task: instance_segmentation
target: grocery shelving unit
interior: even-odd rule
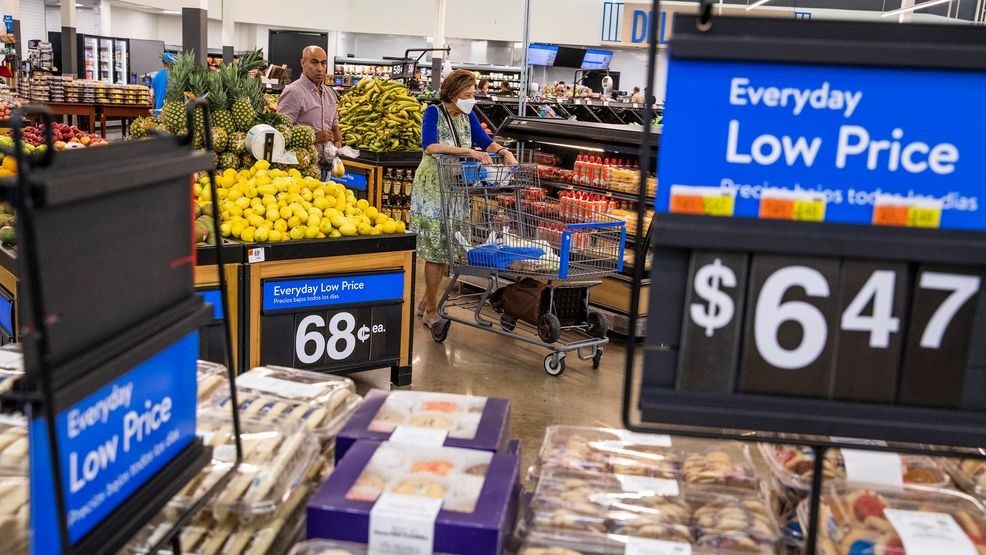
[[[527,103],[528,109],[527,116],[548,119],[561,119],[592,123],[605,123],[617,125],[642,125],[644,105],[622,102],[585,99],[565,99],[543,98],[541,99],[529,99]],[[476,107],[477,116],[492,129],[497,129],[511,116],[518,116],[518,97],[504,97],[493,95],[488,99],[480,99]],[[663,111],[661,107],[652,106],[653,113],[660,115]]]
[[[360,79],[368,77],[389,77],[394,74],[394,67],[404,65],[408,60],[398,58],[392,59],[379,59],[335,57],[334,62],[334,68],[333,75],[335,79],[335,86],[347,88],[357,83]]]
[[[516,93],[521,89],[521,68],[512,66],[503,66],[476,64],[458,64],[452,63],[453,69],[464,69],[478,73],[478,79],[485,79],[489,81],[490,85],[491,95],[496,94],[495,91],[499,89],[500,83],[505,81],[509,83],[512,90]]]
[[[509,117],[498,129],[497,135],[521,143],[524,160],[530,160],[533,152],[550,152],[562,159],[561,167],[571,168],[576,157],[585,152],[603,155],[612,154],[635,160],[639,152],[641,136],[638,128],[627,125],[617,125],[553,119]],[[636,331],[629,326],[630,300],[636,261],[625,260],[623,272],[615,276],[604,278],[602,283],[591,290],[590,302],[607,313],[614,325],[612,329],[624,335],[642,335],[644,318],[639,319]],[[581,191],[600,195],[628,203],[637,203],[637,193],[566,182],[556,179],[542,178],[539,183],[552,194],[567,190]],[[656,159],[659,139],[655,134],[651,140],[649,161],[640,164],[641,168],[653,167]],[[639,308],[640,316],[646,316],[648,303],[646,289],[642,287]],[[628,257],[635,251],[630,246],[636,232],[627,225]],[[649,228],[644,235],[644,252],[649,252],[650,234]],[[645,285],[649,285],[649,264],[645,268]],[[653,206],[654,196],[646,196],[648,207]]]

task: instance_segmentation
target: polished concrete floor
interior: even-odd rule
[[[413,383],[407,389],[419,391],[433,391],[505,398],[511,401],[510,437],[521,440],[522,454],[522,474],[533,462],[547,427],[558,424],[621,427],[621,418],[625,356],[624,344],[617,339],[606,346],[599,369],[593,371],[591,361],[581,361],[573,354],[568,355],[566,370],[561,376],[552,377],[542,368],[546,350],[496,334],[453,323],[445,343],[436,343],[419,319],[415,318],[413,358]],[[351,375],[362,393],[371,388],[389,389],[390,370],[382,369]]]

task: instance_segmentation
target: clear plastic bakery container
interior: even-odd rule
[[[333,407],[304,401],[274,396],[251,390],[241,390],[238,385],[237,400],[241,415],[273,423],[282,423],[289,426],[303,425],[324,441],[334,439],[338,432],[359,405],[361,398],[345,389],[345,396],[340,398],[340,404]],[[231,400],[230,391],[216,391],[205,406],[218,412],[229,413]]]
[[[531,510],[539,514],[551,513],[584,515],[592,517],[603,517],[612,512],[639,514],[647,520],[688,526],[691,511],[683,496],[681,485],[676,480],[614,475],[597,475],[567,471],[545,471],[539,481],[530,504]]]
[[[0,415],[0,475],[14,475],[18,476],[27,475],[28,471],[29,439],[27,421],[25,417],[11,414],[6,415]]]
[[[244,523],[234,514],[218,520],[213,513],[207,510],[200,511],[188,526],[180,533],[182,553],[190,555],[216,555],[229,553],[257,555],[286,552],[297,539],[304,522],[306,492],[296,489],[269,518]],[[161,540],[172,527],[181,512],[169,509],[163,512],[134,537],[124,552],[147,555],[154,544]],[[160,555],[172,553],[171,545],[167,545],[156,552]]]
[[[943,458],[943,464],[957,485],[965,491],[981,498],[986,497],[986,459],[973,459]]]
[[[905,554],[906,542],[897,526],[915,516],[922,519],[933,518],[932,531],[944,529],[967,536],[969,543],[965,545],[980,553],[986,553],[986,507],[975,497],[953,490],[917,485],[906,485],[902,488],[872,487],[857,487],[844,483],[833,483],[823,489],[819,511],[819,554],[849,553],[863,555],[885,553]],[[807,530],[810,516],[809,504],[807,499],[798,506],[798,518],[803,529]],[[935,549],[936,553],[958,552],[951,549]],[[922,525],[918,533],[923,535],[929,529]],[[910,536],[911,532],[904,530],[905,535]]]
[[[237,386],[241,389],[257,391],[269,395],[291,399],[311,402],[332,407],[339,404],[346,397],[346,393],[356,394],[355,382],[348,378],[339,376],[279,366],[260,366],[241,374],[236,378]]]
[[[30,505],[29,492],[30,486],[27,476],[8,476],[0,478],[0,553],[7,554],[19,554],[28,552],[28,539]]]
[[[277,511],[280,505],[300,488],[307,489],[309,485],[307,478],[318,458],[319,444],[317,437],[304,427],[265,422],[246,416],[240,416],[241,437],[244,459],[229,482],[208,502],[216,519],[223,522],[229,514],[235,514],[244,522],[268,516]],[[236,455],[235,442],[231,422],[217,413],[199,414],[197,431],[202,437],[205,444],[213,448],[212,461],[173,498],[172,504],[184,508],[205,494],[234,464]]]
[[[774,553],[782,547],[784,538],[770,503],[760,495],[749,493],[743,489],[712,487],[692,487],[686,491],[686,497],[693,508],[692,523],[696,546],[714,552],[733,552]]]
[[[729,441],[713,441],[656,434],[640,434],[614,429],[555,426],[548,429],[532,474],[535,478],[546,470],[563,470],[630,475],[675,479],[694,484],[709,484],[756,489],[761,487],[762,481],[752,461],[748,447],[744,443]]]
[[[228,371],[226,367],[220,364],[207,361],[199,360],[197,363],[197,379],[198,391],[197,398],[200,405],[218,391],[222,390],[229,391],[228,383]]]
[[[758,447],[776,479],[784,486],[802,494],[810,492],[814,466],[814,453],[809,447],[794,445],[761,443]],[[931,457],[906,454],[900,454],[901,466],[901,475],[903,483],[941,487],[947,487],[951,481],[945,467]],[[843,481],[847,478],[841,450],[836,448],[826,450],[824,465],[824,481]]]
[[[324,539],[310,539],[293,546],[288,555],[368,555],[368,545],[362,544]]]

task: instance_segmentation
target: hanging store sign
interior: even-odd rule
[[[666,123],[662,132],[652,241],[657,246],[652,273],[645,364],[637,406],[644,421],[977,447],[986,440],[986,254],[986,215],[980,207],[980,176],[985,175],[986,107],[979,100],[986,91],[986,34],[981,29],[713,17],[711,28],[699,31],[695,17],[679,17],[669,60]],[[922,118],[909,117],[912,95],[932,100]],[[924,55],[907,57],[920,44]]]
[[[341,370],[373,363],[390,363],[399,356],[405,275],[402,271],[365,274],[322,276],[294,279],[264,280],[263,285],[261,328],[261,363],[320,370]]]
[[[75,544],[94,528],[176,456],[195,437],[197,333],[193,333],[58,414],[56,418],[62,483],[66,496],[70,540]],[[30,459],[32,528],[40,533],[32,534],[32,553],[60,553],[54,497],[53,471],[45,421],[41,417],[30,420]]]
[[[653,8],[651,2],[623,2],[607,0],[603,2],[600,39],[601,43],[615,43],[620,46],[647,48]],[[658,22],[658,44],[662,47],[666,46],[671,37],[674,17],[677,13],[697,15],[698,3],[686,3],[660,2],[660,18]],[[757,9],[754,13],[759,17],[792,18],[791,8],[777,8],[768,6]],[[724,5],[715,7],[715,13],[733,16],[747,16],[751,13],[743,6],[732,6]]]

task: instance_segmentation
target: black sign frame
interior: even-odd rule
[[[654,262],[650,277],[652,291],[642,367],[638,375],[634,342],[628,342],[623,407],[623,426],[637,432],[660,432],[718,439],[802,444],[811,447],[815,454],[806,545],[808,554],[815,551],[825,452],[830,448],[839,447],[975,458],[985,458],[976,448],[986,444],[986,413],[977,402],[947,409],[763,395],[678,390],[679,349],[687,316],[686,299],[695,270],[690,263],[694,252],[708,251],[745,255],[753,263],[752,253],[913,264],[954,264],[986,275],[986,256],[982,233],[970,232],[725,218],[655,213],[652,225]],[[732,61],[924,68],[986,71],[986,33],[977,28],[939,25],[904,25],[855,22],[712,17],[713,1],[701,0],[697,16],[676,14],[670,56],[678,58]],[[965,370],[966,388],[986,383],[986,377],[971,385],[970,376],[986,376],[986,295],[980,289],[975,305]],[[635,329],[644,267],[636,269],[631,301],[630,327]],[[649,41],[648,89],[653,91],[657,44]],[[735,361],[728,377],[715,377],[734,391],[742,366]],[[652,131],[650,106],[645,106],[642,145],[648,144]],[[641,172],[638,221],[644,221],[646,172]],[[860,443],[850,438],[890,440],[904,444]],[[741,348],[727,346],[721,350],[738,358]],[[649,157],[643,145],[639,154],[642,168]],[[652,18],[650,36],[657,36],[657,18]],[[635,253],[638,260],[645,254],[639,242]],[[660,13],[659,0],[653,0],[653,13]],[[771,432],[801,434],[792,438]]]

